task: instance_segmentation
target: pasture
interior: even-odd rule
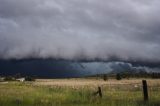
[[[148,87],[149,101],[145,102],[143,101],[142,80],[143,79],[125,79],[117,81],[117,80],[112,79],[105,81],[101,80],[103,79],[76,78],[77,79],[38,79],[34,82],[19,82],[15,81],[7,82],[0,82],[0,106],[160,106],[160,79],[146,79],[148,84]],[[97,91],[98,87],[99,86],[100,86],[102,90],[102,98],[97,95],[93,95],[93,93]]]

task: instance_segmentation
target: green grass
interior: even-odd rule
[[[47,86],[34,86],[30,83],[10,82],[7,84],[0,84],[0,106],[160,106],[160,93],[159,89],[153,89],[150,93],[149,91],[149,96],[151,96],[149,102],[143,102],[143,97],[141,88],[135,88],[128,86],[116,86],[110,87],[106,86],[102,87],[103,95],[103,97],[101,98],[97,96],[93,96],[93,92],[97,90],[90,88],[92,87],[81,87],[77,88],[67,87]]]

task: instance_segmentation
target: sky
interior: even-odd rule
[[[160,63],[160,0],[0,0],[0,59],[12,60],[13,59],[20,60],[33,58],[40,59],[50,59],[75,60],[73,61],[82,60],[93,61],[100,60],[104,61],[117,60],[131,62],[139,62]],[[131,63],[126,63],[127,65]]]
[[[123,60],[160,62],[160,29],[160,20],[159,16],[160,10],[160,0],[100,0],[102,1],[96,0],[0,0],[0,59],[13,59],[36,58],[50,58],[75,60],[79,59],[90,60],[99,59],[103,60],[107,60],[113,57]]]

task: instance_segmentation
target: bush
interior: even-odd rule
[[[4,81],[15,81],[15,78],[11,76],[8,76],[4,78]]]
[[[105,73],[103,76],[103,80],[105,81],[108,80],[108,77]]]
[[[18,73],[14,75],[15,79],[21,78],[21,74],[19,73]]]
[[[35,79],[29,76],[27,76],[26,78],[25,76],[25,81],[35,81]]]
[[[3,82],[4,80],[1,76],[0,78],[0,82]]]
[[[116,74],[116,78],[117,80],[121,80],[122,79],[120,74]]]

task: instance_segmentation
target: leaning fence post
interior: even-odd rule
[[[143,88],[144,101],[148,101],[148,92],[147,81],[146,80],[142,80]]]
[[[97,91],[93,93],[94,97],[96,95],[99,95],[102,99],[102,92],[101,87],[98,87],[98,91]]]
[[[98,87],[98,92],[100,97],[102,98],[102,92],[101,87]]]

